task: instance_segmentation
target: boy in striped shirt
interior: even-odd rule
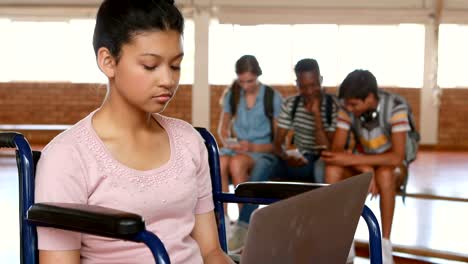
[[[321,172],[317,167],[320,156],[320,152],[315,148],[318,146],[323,146],[328,149],[330,148],[331,139],[336,128],[336,121],[338,106],[334,102],[330,95],[326,94],[322,88],[322,77],[320,73],[319,65],[315,59],[306,58],[297,62],[294,69],[296,77],[296,85],[298,89],[298,94],[287,98],[282,105],[281,111],[278,118],[278,124],[274,139],[274,152],[279,159],[279,163],[278,167],[281,175],[286,179],[313,182],[324,182],[323,167]],[[287,135],[290,130],[294,131],[294,144],[297,148],[297,153],[287,152],[283,147]]]

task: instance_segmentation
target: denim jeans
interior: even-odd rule
[[[268,155],[257,160],[250,174],[249,181],[268,181],[273,177],[275,170],[279,164],[279,160],[276,156],[272,155]],[[258,208],[258,205],[254,204],[244,204],[239,214],[239,222],[243,222],[248,224],[250,221],[250,217],[254,210]]]
[[[305,154],[304,156],[308,161],[307,165],[299,167],[291,167],[287,165],[286,161],[280,159],[272,155],[265,156],[257,160],[251,172],[249,181],[266,181],[278,178],[284,180],[311,182],[323,182],[323,162],[316,168],[315,163],[319,157],[317,155],[309,154]],[[258,205],[254,204],[244,204],[240,212],[238,221],[247,224],[250,222],[250,217],[254,210],[258,208]]]
[[[290,181],[311,182],[318,182],[319,179],[316,179],[315,174],[315,163],[319,156],[317,155],[307,153],[303,156],[309,161],[306,165],[298,167],[294,167],[288,166],[286,160],[279,160],[276,168],[275,177],[284,180]]]

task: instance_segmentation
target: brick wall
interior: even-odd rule
[[[54,83],[0,83],[0,124],[74,124],[100,105],[105,94],[106,90],[104,85],[88,84]],[[468,119],[468,89],[443,89],[440,112],[439,131],[439,144],[433,148],[442,149],[461,149],[468,150],[468,122],[464,122]],[[188,122],[192,119],[191,109],[192,105],[191,99],[192,95],[191,86],[183,84],[165,111],[166,115],[182,119]],[[216,134],[221,109],[219,101],[226,86],[213,85],[211,92],[211,131]],[[385,88],[388,90],[404,96],[412,106],[416,118],[416,122],[419,126],[420,101],[419,97],[420,93],[419,89],[397,88]],[[45,144],[59,132],[52,131],[45,132],[34,131],[23,131],[32,144]],[[292,86],[274,86],[285,96],[290,96],[296,92],[296,88]],[[336,88],[327,88],[327,92],[335,93]]]
[[[468,89],[445,89],[442,94],[439,121],[439,147],[448,147],[456,149],[468,149]]]
[[[106,86],[97,84],[48,83],[0,83],[0,124],[73,124],[86,116],[92,111],[100,106],[106,93]],[[178,94],[167,108],[168,115],[188,121],[192,120],[191,113],[191,86],[180,86]],[[25,130],[20,132],[24,134],[31,144],[46,144],[61,131],[29,131]]]
[[[0,83],[0,123],[15,124],[72,124],[84,117],[93,109],[99,106],[105,93],[105,86],[100,85],[61,83]]]

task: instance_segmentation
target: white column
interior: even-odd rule
[[[437,75],[438,69],[438,53],[439,27],[441,11],[443,1],[438,0],[434,8],[434,16],[426,26],[424,73],[424,85],[421,91],[420,114],[420,122],[421,144],[434,145],[438,143],[439,116],[440,96],[440,89],[438,86],[438,79]]]
[[[208,77],[209,73],[208,67],[209,59],[209,36],[210,12],[201,8],[194,11],[195,39],[194,70],[194,81],[192,89],[192,125],[201,127],[210,128],[210,89]]]

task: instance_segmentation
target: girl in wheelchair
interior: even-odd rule
[[[178,86],[183,55],[182,42],[184,19],[172,0],[105,0],[101,5],[97,15],[93,44],[99,68],[108,77],[108,91],[102,105],[68,130],[60,134],[46,146],[37,167],[35,202],[55,202],[92,204],[132,212],[143,216],[148,230],[158,235],[163,242],[173,263],[232,263],[219,246],[213,207],[212,193],[206,148],[199,134],[188,123],[160,115],[175,94]],[[152,263],[153,258],[149,249],[142,244],[49,228],[38,227],[39,258],[41,263]]]

